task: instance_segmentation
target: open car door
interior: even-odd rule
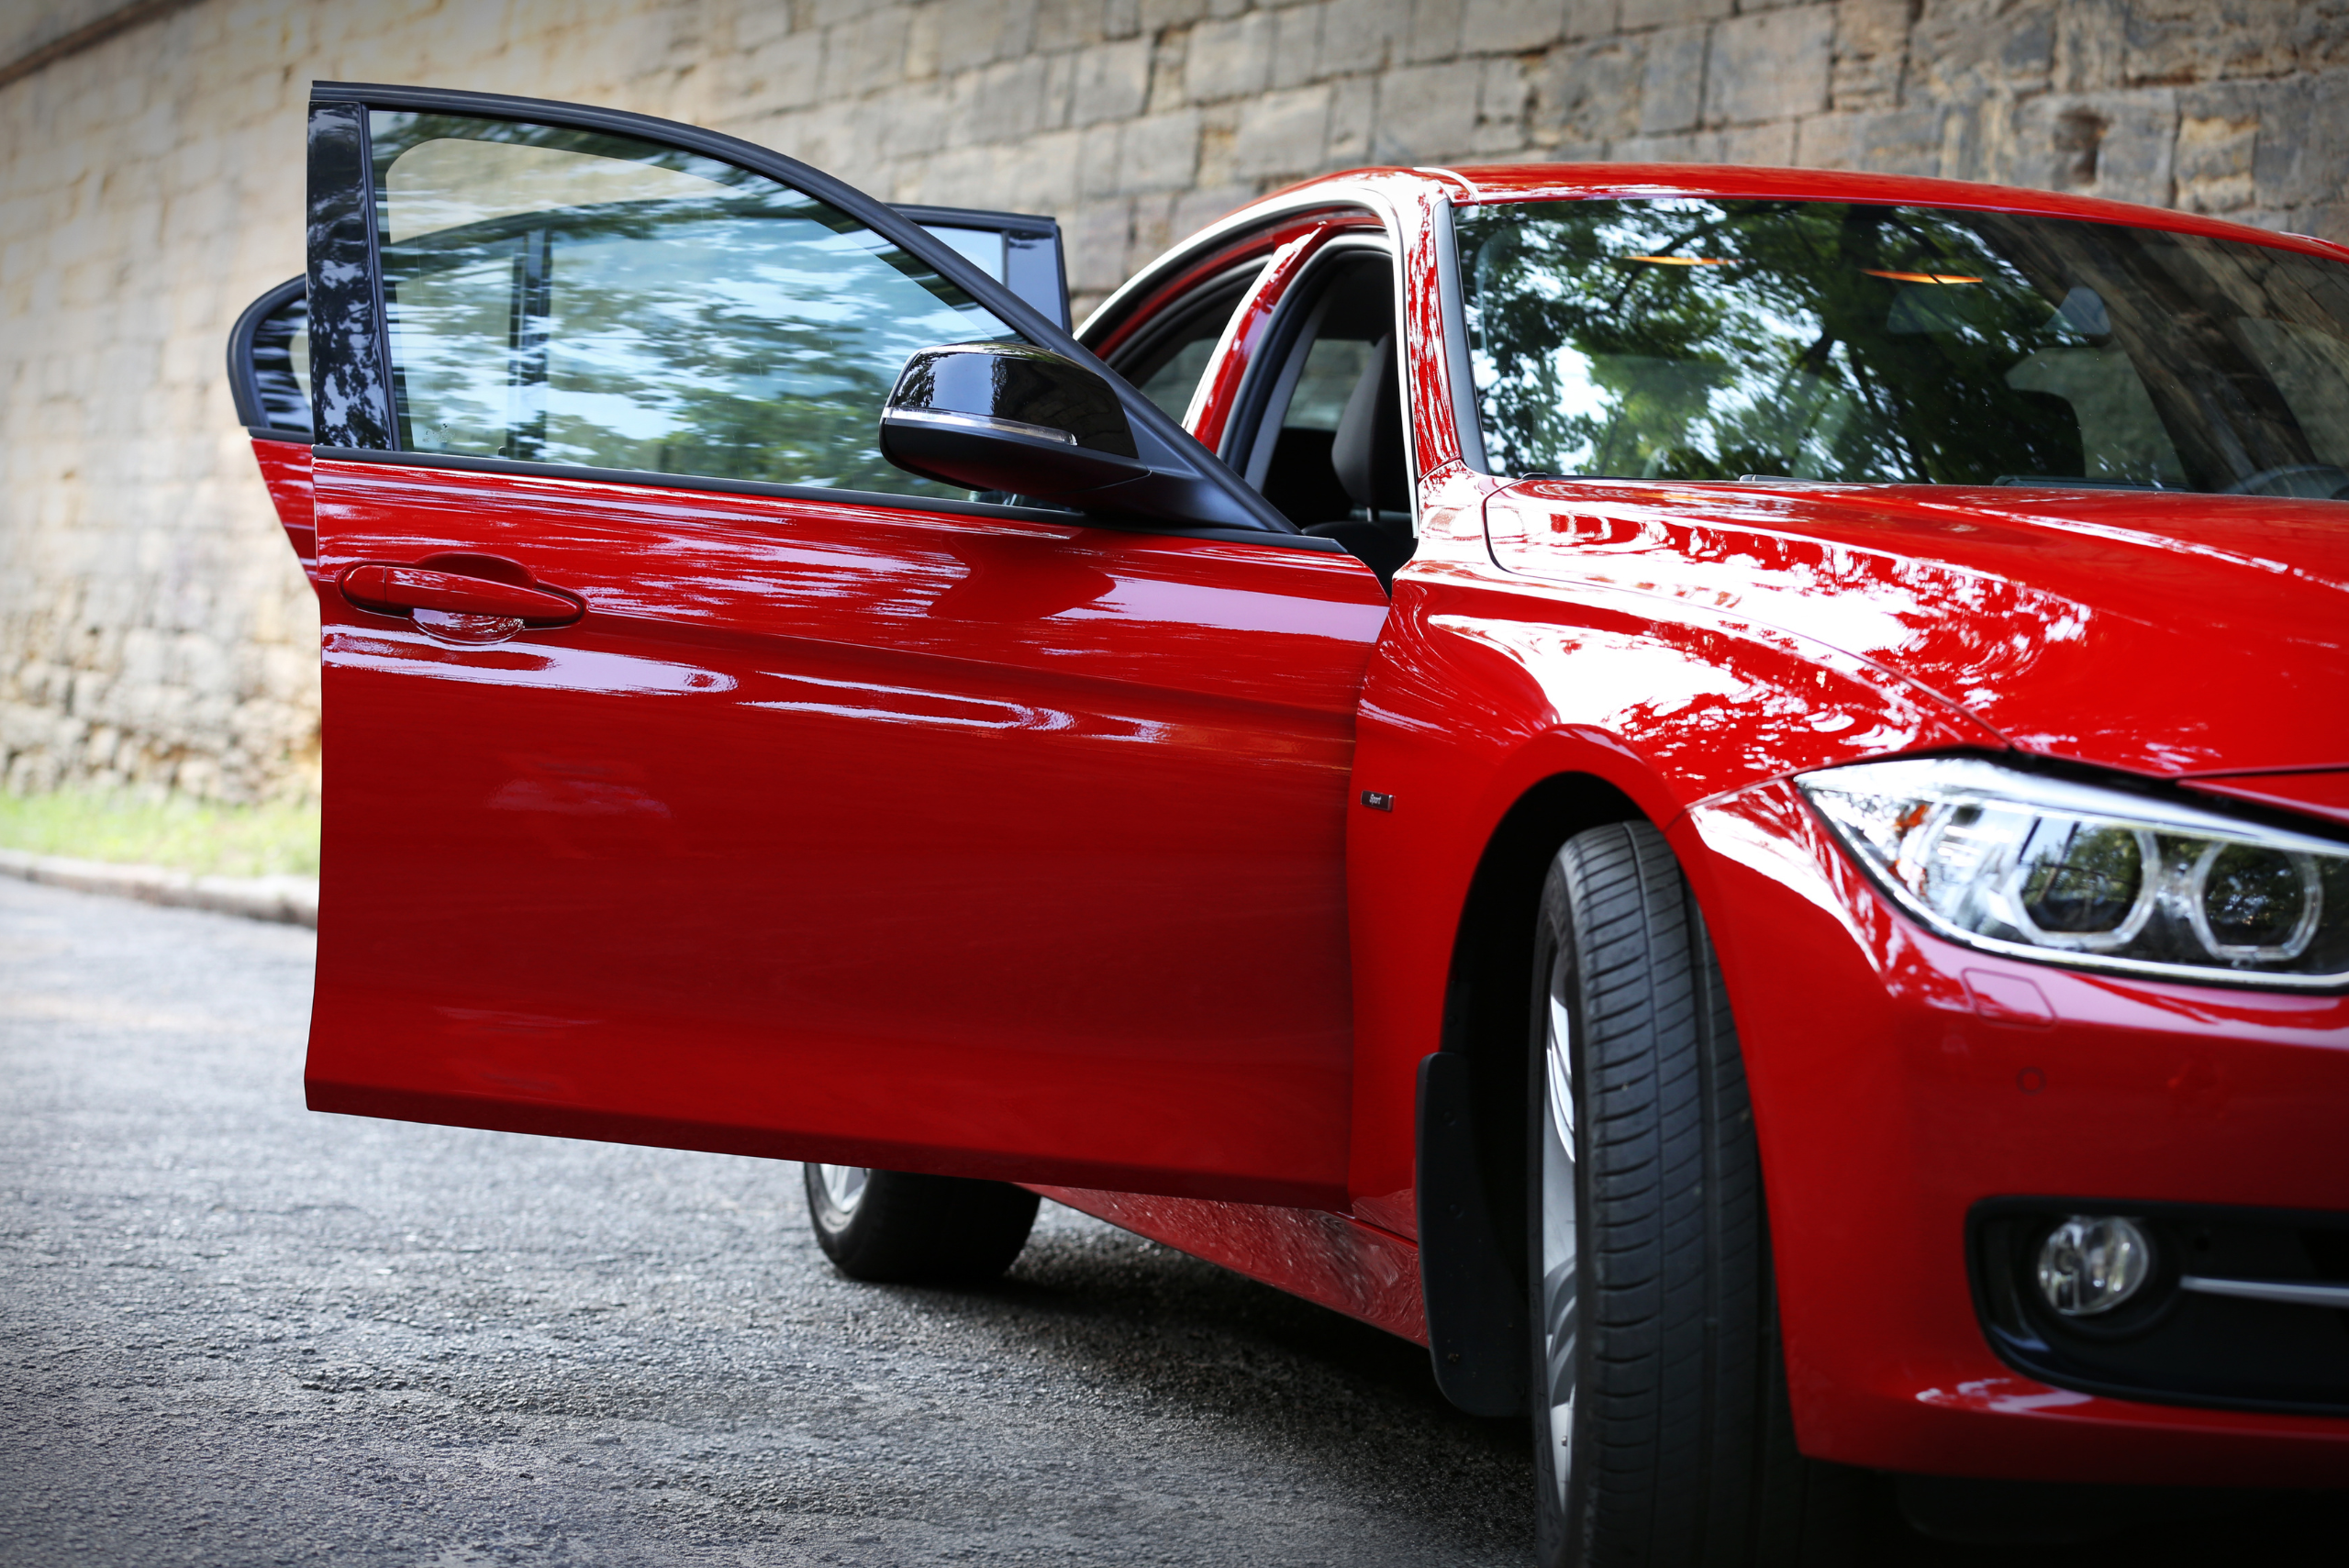
[[[1266,518],[1256,528],[1122,529],[916,478],[878,456],[879,411],[910,353],[941,342],[1020,339],[1092,365],[1061,326],[948,239],[803,165],[729,139],[632,116],[484,95],[321,83],[311,102],[308,301],[317,577],[325,584],[325,831],[319,965],[306,1086],[315,1108],[877,1166],[1306,1206],[1343,1200],[1351,1041],[1342,851],[1354,702],[1386,598],[1366,568],[1287,527],[1137,394],[1133,428]]]

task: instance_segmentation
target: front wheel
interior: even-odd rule
[[[835,1265],[851,1278],[877,1283],[984,1284],[999,1276],[1022,1251],[1039,1209],[1038,1195],[1003,1183],[808,1162],[803,1168],[810,1217],[818,1244]]]
[[[1545,1567],[1837,1562],[1854,1551],[1851,1473],[1802,1459],[1795,1450],[1778,1351],[1756,1141],[1733,1022],[1705,928],[1669,846],[1650,824],[1596,828],[1569,840],[1551,864],[1539,911],[1528,1101],[1529,1249],[1538,1480],[1537,1557]]]

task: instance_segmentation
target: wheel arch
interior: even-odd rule
[[[1507,1416],[1521,1411],[1529,1343],[1524,1319],[1526,1208],[1521,1171],[1534,924],[1551,858],[1575,834],[1609,823],[1653,819],[1628,793],[1595,773],[1564,772],[1543,776],[1520,791],[1486,836],[1453,934],[1438,1050],[1420,1063],[1414,1133],[1420,1270],[1431,1352],[1440,1387],[1455,1405],[1476,1415]]]

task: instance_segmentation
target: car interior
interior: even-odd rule
[[[1415,550],[1396,343],[1392,264],[1383,251],[1341,250],[1308,279],[1289,309],[1250,403],[1234,424],[1229,457],[1263,495],[1308,534],[1336,539],[1387,583]]]
[[[1394,328],[1393,264],[1381,250],[1338,250],[1293,292],[1241,406],[1228,428],[1222,456],[1305,533],[1336,540],[1388,583],[1415,549]],[[1113,365],[1174,419],[1185,417],[1219,338],[1257,272],[1252,264],[1204,284],[1194,300],[1167,313],[1165,327],[1123,347]]]

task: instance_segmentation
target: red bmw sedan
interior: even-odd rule
[[[2244,1486],[2349,1483],[2349,250],[2180,214],[1977,185],[1784,170],[1607,166],[1364,171],[1311,182],[1237,212],[1143,271],[1072,334],[1051,219],[888,206],[787,158],[699,129],[591,108],[433,90],[321,83],[309,108],[308,269],[239,323],[228,367],[265,475],[323,604],[327,841],[308,1096],[317,1109],[802,1160],[825,1249],[860,1277],[985,1277],[1018,1253],[1041,1192],[1426,1344],[1443,1392],[1468,1411],[1531,1418],[1544,1562],[1757,1561],[1831,1540],[1852,1473]]]

